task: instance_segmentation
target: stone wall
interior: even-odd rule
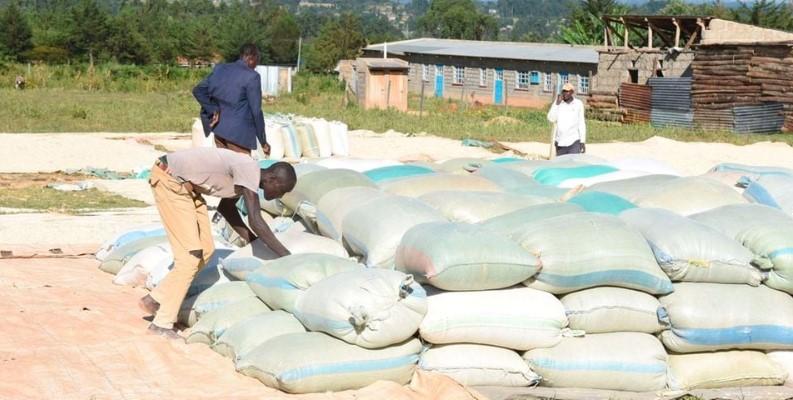
[[[672,77],[691,76],[690,66],[694,58],[694,51],[683,51],[673,56],[665,50],[645,49],[638,50],[624,49],[612,49],[599,51],[599,60],[598,69],[593,80],[593,93],[609,93],[616,94],[622,82],[632,82],[630,70],[635,69],[638,76],[637,84],[646,84],[649,78],[656,76],[656,70],[660,69],[664,77]]]

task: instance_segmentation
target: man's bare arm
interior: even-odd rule
[[[287,248],[277,239],[258,211],[260,208],[258,193],[245,188],[240,187],[243,199],[249,211],[248,218],[248,222],[250,227],[260,240],[279,256],[283,257],[291,254]]]
[[[224,199],[219,202],[217,209],[218,211],[239,236],[248,243],[249,243],[257,239],[257,237],[245,224],[242,219],[236,206],[236,199]]]

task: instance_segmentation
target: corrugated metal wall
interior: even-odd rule
[[[625,111],[624,118],[624,122],[629,123],[649,123],[651,119],[651,86],[629,83],[622,83],[619,92],[619,104]]]
[[[673,127],[692,128],[694,119],[691,98],[691,89],[692,79],[688,77],[681,77],[679,78],[653,78],[649,79],[648,83],[651,88],[651,122],[654,127]]]

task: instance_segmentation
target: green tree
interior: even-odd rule
[[[278,64],[293,64],[297,61],[298,43],[301,32],[297,23],[290,13],[283,9],[279,8],[271,14],[268,21],[266,35],[270,43],[269,48],[269,52],[273,61]]]
[[[317,72],[330,72],[340,60],[357,58],[366,44],[365,38],[363,34],[360,19],[352,14],[345,14],[337,20],[330,21],[323,26],[318,36],[306,50],[306,69]]]
[[[0,53],[18,61],[22,61],[25,57],[26,53],[33,48],[32,35],[32,31],[27,19],[22,13],[16,1],[10,2],[0,16]]]
[[[433,37],[442,38],[477,40],[483,40],[489,38],[496,39],[498,29],[496,20],[492,17],[481,12],[477,8],[473,0],[433,0],[426,14],[419,19],[418,26],[423,33]]]
[[[100,52],[105,51],[109,32],[109,14],[97,4],[96,0],[81,0],[77,6],[73,7],[70,15],[71,25],[68,35],[67,43],[69,51],[73,55],[86,57],[90,55],[94,57],[98,56]]]
[[[561,29],[560,39],[564,42],[570,44],[595,45],[603,43],[604,33],[605,28],[602,17],[608,15],[612,15],[627,14],[628,8],[620,3],[616,0],[579,0],[571,12],[566,25]]]
[[[106,52],[119,63],[144,65],[150,62],[151,51],[145,38],[140,32],[138,27],[133,19],[129,15],[123,14],[114,18],[108,30],[109,33],[106,44]]]
[[[733,19],[739,22],[775,29],[784,30],[793,30],[793,4],[786,2],[780,2],[772,0],[755,0],[753,3],[741,2],[737,9],[733,10]]]

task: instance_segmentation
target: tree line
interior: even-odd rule
[[[0,11],[0,61],[60,63],[109,62],[140,65],[176,63],[180,60],[195,63],[205,63],[236,60],[238,48],[244,43],[256,43],[262,52],[262,63],[294,65],[300,56],[302,66],[312,71],[329,71],[342,59],[355,58],[366,44],[400,40],[410,37],[428,37],[479,40],[543,41],[579,44],[598,44],[603,42],[602,16],[618,14],[712,15],[717,17],[776,29],[793,30],[793,5],[789,2],[766,0],[739,3],[738,7],[729,7],[718,0],[703,4],[691,4],[683,0],[650,0],[638,6],[629,6],[617,0],[500,0],[484,3],[473,0],[412,0],[407,4],[395,1],[384,4],[387,10],[409,14],[408,24],[391,21],[384,15],[367,11],[385,2],[370,0],[342,0],[336,8],[301,8],[296,0],[230,0],[216,2],[212,0],[10,0]],[[397,27],[406,25],[408,32]]]

